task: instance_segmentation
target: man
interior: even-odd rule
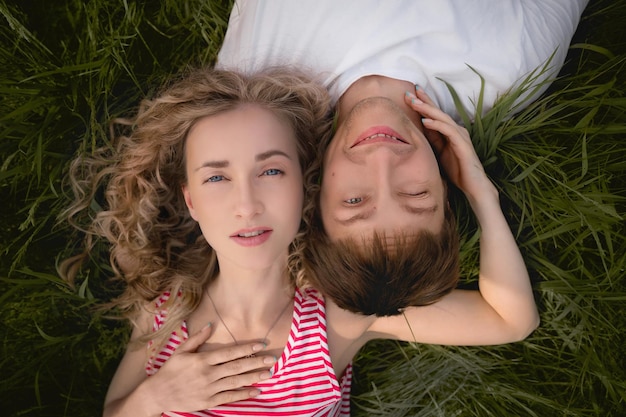
[[[366,314],[395,315],[408,305],[422,305],[434,302],[456,287],[458,275],[458,244],[446,194],[446,182],[441,176],[437,157],[447,154],[447,164],[441,164],[448,175],[459,168],[458,163],[481,165],[474,153],[462,160],[446,147],[445,135],[424,127],[412,101],[431,101],[458,122],[462,118],[449,87],[456,91],[461,111],[473,116],[477,102],[484,104],[478,111],[487,111],[499,95],[514,87],[535,70],[547,64],[528,100],[535,98],[549,86],[545,80],[555,75],[564,61],[568,45],[587,0],[505,1],[418,0],[404,1],[280,1],[258,2],[241,0],[233,6],[225,41],[218,58],[218,66],[246,71],[279,65],[292,65],[311,70],[328,89],[336,102],[336,131],[328,144],[323,143],[321,190],[311,240],[304,258],[314,283],[341,307]],[[469,199],[476,214],[484,211],[470,189],[453,180]],[[491,219],[478,219],[484,232]]]

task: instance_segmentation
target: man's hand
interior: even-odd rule
[[[463,191],[473,208],[486,198],[492,199],[498,195],[496,188],[488,178],[475,151],[468,132],[465,128],[459,125],[448,115],[437,107],[427,94],[419,88],[415,95],[407,92],[405,99],[412,108],[423,116],[424,133],[427,139],[431,144],[450,181]]]

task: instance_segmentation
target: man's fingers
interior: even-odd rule
[[[453,146],[464,146],[468,144],[471,145],[471,139],[466,129],[456,124],[451,124],[438,120],[425,118],[421,120],[426,129],[434,130],[444,135]],[[474,149],[472,145],[470,149]]]
[[[435,151],[437,155],[441,154],[446,144],[446,138],[442,134],[435,130],[424,127],[424,135]]]
[[[426,99],[428,97],[423,91],[420,95],[424,100],[420,99],[414,94],[407,91],[405,94],[405,101],[417,112],[425,117],[451,124],[456,124],[452,117],[437,107],[430,98]]]
[[[433,106],[437,107],[434,101],[427,95],[423,89],[420,89],[417,85],[416,88],[415,94],[417,98],[430,105]]]
[[[422,121],[425,127],[432,130],[436,131],[448,138],[453,138],[459,135],[455,127],[448,124],[439,120],[432,119],[428,118],[424,118]]]

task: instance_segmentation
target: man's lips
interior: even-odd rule
[[[409,144],[399,133],[387,126],[376,126],[367,129],[357,137],[351,146],[351,148],[367,144],[379,143],[383,142],[397,144]]]
[[[242,229],[231,235],[230,238],[238,244],[247,247],[260,245],[269,239],[273,231],[274,230],[264,227],[257,227],[259,228]]]

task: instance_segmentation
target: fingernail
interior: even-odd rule
[[[404,93],[407,97],[411,99],[411,103],[413,103],[416,101],[414,100],[419,100],[416,96],[415,98],[415,94],[414,94],[409,91],[405,92],[407,93]]]
[[[260,394],[261,392],[260,390],[256,389],[254,390],[250,390],[249,392],[249,396],[254,397]]]
[[[266,344],[264,343],[260,343],[252,346],[252,350],[256,352],[259,351],[260,351],[266,348]]]
[[[207,328],[211,327],[211,323],[209,321],[205,326],[205,328]]]
[[[265,371],[267,372],[264,372],[259,375],[260,379],[264,380],[268,379],[272,377],[272,373],[269,371]]]
[[[419,90],[419,87],[416,83],[415,85],[415,89],[416,91]]]
[[[278,359],[274,356],[270,357],[268,356],[269,357],[265,357],[263,361],[266,364],[274,364],[277,360]]]

